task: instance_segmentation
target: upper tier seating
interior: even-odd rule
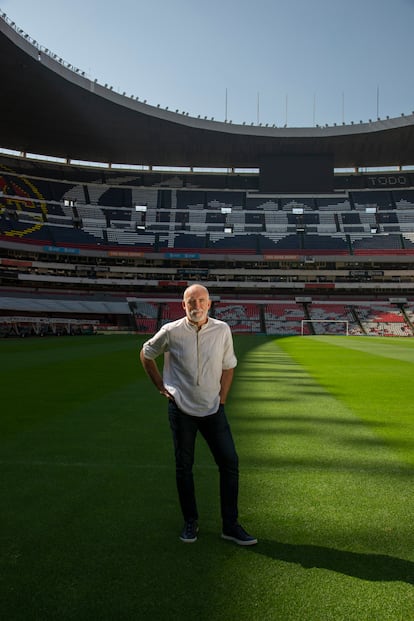
[[[0,235],[4,235],[9,240],[15,240],[19,241],[24,240],[36,241],[42,243],[49,244],[53,243],[53,238],[49,227],[43,223],[36,223],[32,221],[17,220],[4,213],[0,213]],[[71,227],[67,230],[72,230],[72,225]]]
[[[41,179],[32,180],[26,177],[4,173],[0,169],[0,191],[7,197],[12,197],[16,199],[28,200],[30,199],[51,202],[57,202],[62,201],[64,197],[75,185],[65,182],[58,182]]]
[[[115,244],[129,246],[145,246],[154,247],[156,238],[154,234],[132,229],[118,229],[113,228],[109,229],[106,229],[106,233],[109,244]]]
[[[345,235],[341,234],[325,235],[308,234],[303,237],[304,250],[324,250],[337,251],[341,253],[350,251],[347,243]]]
[[[387,191],[374,191],[356,192],[352,192],[352,197],[355,209],[359,211],[365,211],[374,208],[378,210],[390,210],[395,209],[395,206],[391,196],[391,193]]]
[[[302,250],[302,240],[300,235],[296,234],[270,233],[265,231],[259,238],[260,249],[264,254],[270,250]]]
[[[402,243],[400,235],[396,234],[374,234],[370,236],[366,235],[351,235],[352,247],[354,251],[365,250],[386,250],[384,249],[398,250],[402,248]]]
[[[283,211],[287,211],[292,212],[296,210],[310,211],[316,208],[316,204],[314,198],[300,197],[295,198],[284,198],[280,199],[280,206]]]
[[[51,243],[57,246],[63,245],[76,246],[100,245],[105,243],[103,237],[98,236],[103,233],[101,229],[97,235],[69,226],[51,224],[44,227],[50,232]]]
[[[246,205],[245,207],[247,211],[258,210],[267,212],[268,211],[277,211],[279,208],[279,201],[281,200],[275,197],[273,198],[247,195],[246,198]]]
[[[344,212],[348,212],[351,208],[350,200],[346,197],[336,197],[328,198],[318,197],[316,200],[317,208],[321,211]]]
[[[408,231],[409,232],[414,232],[414,210],[405,210],[397,212],[397,219],[399,223],[399,227],[402,232]]]
[[[408,233],[410,232],[404,232],[402,235],[402,240],[403,248],[409,250],[410,250],[414,249],[414,232]]]
[[[100,194],[96,204],[101,206],[120,207],[125,207],[129,208],[133,207],[132,198],[132,191],[130,188],[116,187],[110,188],[104,188],[104,191]]]
[[[210,240],[209,247],[216,249],[248,250],[254,252],[258,252],[258,236],[254,234],[239,234],[235,235],[222,232],[210,232]]]
[[[403,210],[407,209],[414,210],[414,190],[399,190],[393,192],[396,208],[399,210]]]
[[[124,246],[157,251],[176,250],[222,251],[256,253],[339,253],[412,252],[414,245],[414,190],[353,191],[347,196],[279,196],[255,194],[251,191],[218,190],[172,187],[168,188],[118,185],[108,186],[97,177],[93,182],[77,184],[50,179],[27,178],[8,171],[0,174],[0,234],[10,240],[77,246]],[[129,177],[117,180],[126,184]]]

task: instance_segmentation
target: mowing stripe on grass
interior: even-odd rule
[[[274,562],[269,565],[257,564],[253,576],[249,565],[240,584],[240,569],[237,575],[240,604],[238,611],[249,608],[253,581],[255,593],[261,593],[273,610],[265,607],[255,598],[255,619],[387,621],[414,619],[414,601],[412,591],[414,580],[414,536],[412,529],[414,498],[411,490],[413,471],[367,421],[361,418],[343,398],[344,392],[320,381],[316,372],[312,375],[300,355],[293,355],[305,345],[304,340],[275,339],[262,342],[245,354],[239,365],[229,406],[241,461],[241,514],[264,545],[252,552]],[[313,351],[313,342],[307,341],[309,349],[306,360],[321,360]],[[223,610],[223,617],[234,618],[230,606]],[[266,470],[253,471],[252,465],[266,466]],[[248,620],[248,613],[240,617]]]
[[[307,369],[282,348],[289,340],[273,340],[251,351],[244,359],[237,373],[230,406],[236,418],[236,422],[242,442],[246,439],[241,452],[251,454],[255,464],[270,462],[274,467],[302,465],[306,462],[308,467],[363,468],[369,468],[373,471],[391,466],[398,469],[404,469],[404,465],[377,433],[349,407],[341,392],[332,390],[310,374]],[[265,445],[257,444],[265,439]]]
[[[296,337],[289,339],[281,339],[277,341],[279,346],[307,371],[312,378],[335,398],[348,407],[359,419],[367,424],[375,433],[377,438],[398,452],[400,458],[412,465],[414,464],[414,417],[413,413],[414,395],[414,341],[388,338],[362,337]]]

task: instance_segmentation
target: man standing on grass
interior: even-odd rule
[[[246,532],[238,522],[238,459],[229,425],[225,414],[224,405],[232,383],[234,369],[237,363],[230,328],[226,323],[209,317],[208,313],[211,306],[208,290],[203,285],[193,284],[185,290],[182,303],[185,316],[178,320],[165,324],[152,338],[145,342],[140,353],[140,359],[147,374],[160,393],[168,399],[168,411],[175,452],[177,489],[185,525],[179,539],[190,544],[197,540],[198,526],[198,516],[193,475],[193,467],[196,436],[199,430],[206,441],[218,467],[220,476],[220,497],[223,528],[222,537],[244,546],[257,544],[257,540]],[[163,375],[159,371],[155,359],[164,354]]]

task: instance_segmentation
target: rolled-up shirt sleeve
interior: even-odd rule
[[[161,328],[153,337],[144,343],[142,347],[145,358],[153,360],[162,354],[168,351],[168,335],[167,331]]]

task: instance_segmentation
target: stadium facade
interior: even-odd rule
[[[233,124],[162,109],[97,83],[31,39],[4,15],[0,20],[0,55],[4,87],[0,101],[0,308],[3,335],[78,333],[107,328],[149,332],[182,312],[178,298],[187,284],[199,280],[207,285],[214,298],[214,314],[228,321],[236,332],[259,332],[267,334],[327,333],[414,335],[414,114],[340,126],[301,128]]]

